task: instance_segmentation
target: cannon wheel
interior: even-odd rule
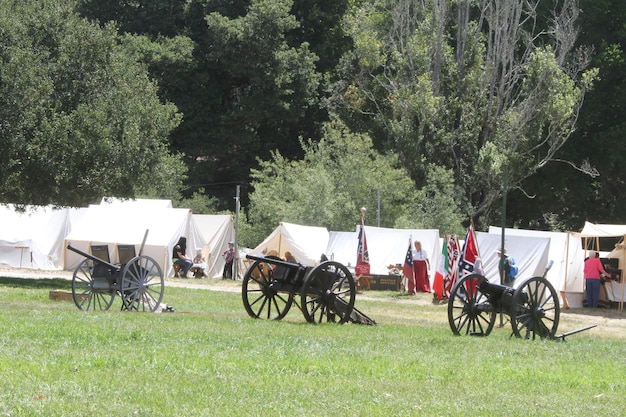
[[[494,327],[496,316],[495,308],[489,301],[487,297],[479,290],[479,286],[482,282],[487,281],[485,277],[479,274],[471,274],[458,281],[452,290],[448,302],[448,314],[449,324],[453,333],[456,335],[488,336]]]
[[[534,339],[538,337],[542,339],[554,337],[559,323],[560,307],[557,293],[553,286],[543,277],[533,277],[522,283],[514,292],[510,315],[514,335],[519,338]]]
[[[276,291],[276,283],[272,277],[273,266],[267,262],[255,261],[247,271],[243,278],[242,287],[242,298],[245,309],[252,318],[261,318],[279,320],[285,317],[291,307],[294,297],[294,293],[284,293]]]
[[[72,294],[75,305],[81,310],[108,310],[112,304],[114,300],[116,292],[115,288],[105,289],[94,289],[94,279],[92,274],[93,270],[93,261],[85,258],[74,271],[72,281]]]
[[[155,260],[147,256],[138,256],[131,259],[124,267],[122,271],[120,291],[123,301],[122,309],[141,311],[148,311],[153,312],[158,309],[164,293],[164,276],[162,270]]]
[[[356,289],[354,278],[348,269],[340,263],[332,261],[327,261],[310,270],[304,280],[301,297],[301,305],[303,314],[308,323],[334,322],[342,324],[349,320],[354,308]]]

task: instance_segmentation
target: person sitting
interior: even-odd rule
[[[182,269],[182,278],[186,278],[189,271],[193,265],[193,260],[186,255],[186,237],[180,237],[177,243],[174,247],[172,253],[172,263],[175,265],[179,265]]]
[[[190,270],[196,278],[201,278],[207,276],[207,265],[206,260],[202,253],[202,249],[198,249],[196,255],[193,260],[193,265]]]
[[[286,251],[284,255],[285,261],[291,263],[296,264],[298,263],[294,256],[288,251]]]

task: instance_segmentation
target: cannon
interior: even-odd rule
[[[555,336],[559,324],[560,306],[556,291],[546,278],[547,273],[554,262],[550,261],[547,266],[543,275],[530,278],[524,281],[516,288],[489,282],[482,274],[471,274],[460,279],[452,289],[448,303],[448,318],[451,329],[455,335],[461,335],[488,336],[493,329],[497,314],[509,314],[512,330],[512,334],[519,338],[564,339],[564,335]],[[567,334],[573,334],[579,331],[575,331]]]
[[[471,274],[459,280],[452,290],[448,302],[448,318],[451,329],[455,335],[461,335],[488,336],[494,327],[497,314],[509,314],[512,327],[512,334],[519,338],[528,338],[554,339],[559,322],[560,308],[556,291],[545,277],[533,277],[524,281],[516,289],[503,285],[491,283],[483,276],[479,274]]]
[[[566,337],[596,327],[592,325],[557,335],[560,313],[560,306],[556,290],[546,278],[547,273],[553,264],[550,260],[543,275],[526,279],[516,288],[489,282],[482,274],[471,274],[460,279],[452,289],[448,303],[448,321],[453,333],[459,335],[488,336],[494,327],[497,314],[509,314],[512,330],[511,337],[534,339],[538,338],[564,341]]]
[[[121,310],[144,311],[157,312],[164,293],[164,276],[160,267],[153,258],[141,255],[148,231],[146,231],[139,253],[136,257],[134,245],[117,245],[120,264],[111,264],[107,245],[91,245],[92,254],[88,253],[68,245],[68,249],[85,257],[75,269],[72,279],[72,291],[73,301],[80,310],[109,310],[117,294],[122,300]]]
[[[252,318],[280,320],[286,316],[293,304],[299,308],[307,322],[314,323],[330,322],[341,324],[349,321],[354,323],[374,325],[374,321],[354,307],[356,294],[355,281],[350,271],[341,263],[326,260],[314,267],[287,262],[273,256],[260,256],[246,255],[247,259],[254,261],[244,275],[242,285],[242,299],[246,311]]]

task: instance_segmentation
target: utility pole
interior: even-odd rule
[[[381,209],[381,188],[379,183],[378,188],[378,199],[377,204],[378,202],[377,213],[377,226],[380,227]]]

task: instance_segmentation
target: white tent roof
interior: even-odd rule
[[[305,226],[285,222],[281,222],[277,228],[260,244],[252,250],[251,255],[261,255],[266,248],[268,251],[275,250],[280,257],[284,257],[285,251],[290,251],[298,262],[304,265],[313,266],[318,264],[322,254],[325,254],[329,239],[329,233],[327,229],[322,227]]]
[[[111,204],[91,205],[84,215],[67,236],[65,240],[65,246],[70,243],[75,247],[86,252],[90,252],[90,246],[94,244],[107,244],[109,248],[109,254],[112,262],[118,262],[118,258],[116,244],[134,244],[138,255],[145,232],[149,230],[144,249],[143,255],[152,257],[160,266],[166,275],[171,274],[171,250],[181,236],[187,237],[187,254],[193,256],[197,248],[202,248],[203,240],[193,219],[190,210],[167,208],[164,202],[157,200],[133,200]],[[68,270],[74,269],[84,258],[80,255],[66,249],[64,268]]]
[[[505,234],[505,247],[507,251],[507,255],[514,258],[519,270],[514,286],[516,286],[525,279],[537,276],[543,276],[549,257],[550,238],[540,237],[532,237],[509,235]],[[489,281],[497,283],[500,281],[498,268],[499,260],[497,252],[501,247],[501,235],[481,232],[476,232],[476,237],[485,275]]]
[[[73,223],[83,214],[85,209],[62,208],[58,209],[53,207],[35,206],[26,207],[25,212],[17,212],[14,205],[0,206],[0,260],[0,264],[16,267],[24,267],[48,270],[62,269],[63,263],[63,238],[69,231]]]
[[[174,208],[170,200],[148,199],[123,199],[112,197],[103,197],[99,205],[104,206],[116,206],[126,208],[126,209],[131,207],[134,209],[149,209],[170,208]]]
[[[582,231],[578,233],[573,233],[573,235],[582,238],[623,237],[622,242],[617,245],[614,250],[607,255],[608,258],[618,259],[619,267],[624,275],[626,256],[626,246],[623,241],[626,240],[626,225],[604,224],[594,224],[587,221]],[[606,292],[611,300],[620,302],[620,308],[623,308],[623,303],[626,296],[624,281],[623,275],[621,284],[610,281],[607,286],[610,290]]]
[[[585,225],[582,231],[577,233],[572,233],[577,237],[613,237],[626,236],[626,225],[602,224],[594,224],[589,222],[585,222]]]
[[[403,265],[409,244],[409,239],[422,242],[422,248],[428,252],[431,267],[430,272],[434,275],[437,260],[441,253],[441,245],[439,237],[439,231],[435,229],[394,229],[365,226],[365,233],[368,249],[370,264],[370,273],[378,275],[387,275],[389,271],[388,266],[398,264]],[[328,257],[351,267],[356,264],[358,240],[358,231],[353,232],[331,232],[327,252]]]
[[[193,218],[202,237],[203,247],[203,253],[207,258],[208,276],[212,278],[221,277],[222,275],[225,262],[221,255],[227,248],[227,243],[234,240],[234,227],[231,215],[200,215],[194,214]],[[192,257],[196,254],[189,252]]]
[[[505,238],[509,236],[518,236],[548,238],[550,239],[549,259],[555,262],[548,274],[547,278],[557,291],[582,292],[584,283],[583,268],[585,253],[581,246],[580,239],[569,233],[516,229],[507,228],[505,231]],[[501,228],[490,226],[489,233],[501,236]]]

